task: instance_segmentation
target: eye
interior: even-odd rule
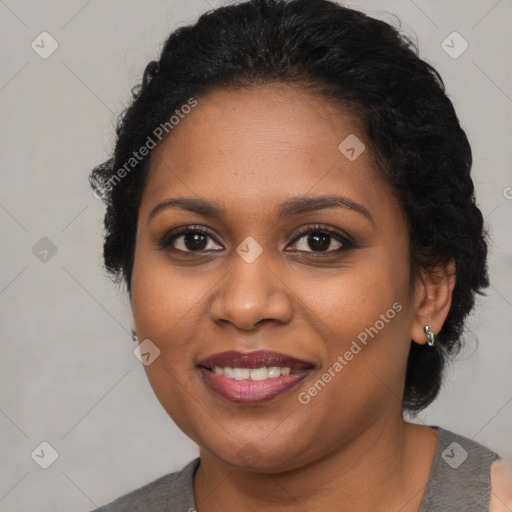
[[[292,244],[296,246],[297,250],[301,252],[324,253],[336,253],[347,249],[352,246],[352,242],[348,236],[331,228],[325,226],[317,225],[318,226],[308,227],[300,231]],[[334,249],[331,248],[334,242]],[[312,249],[308,251],[308,247]]]
[[[194,226],[181,231],[169,234],[160,242],[160,246],[163,248],[179,252],[198,252],[216,250],[214,251],[220,250],[215,248],[215,244],[210,242],[216,242],[213,236],[204,228],[199,229]]]
[[[290,246],[295,246],[295,251],[317,254],[325,253],[330,254],[337,253],[354,246],[349,236],[331,228],[319,225],[315,225],[301,229]],[[172,232],[166,235],[159,243],[160,248],[175,252],[188,253],[200,253],[206,251],[221,251],[222,247],[217,243],[215,237],[205,228],[196,226],[192,226],[177,232]],[[333,250],[332,245],[335,246]]]

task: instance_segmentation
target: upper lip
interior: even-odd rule
[[[207,368],[212,369],[216,366],[221,367],[242,368],[246,368],[250,369],[264,367],[287,367],[299,370],[306,369],[310,369],[314,367],[313,363],[284,354],[272,351],[261,350],[250,352],[227,351],[212,355],[202,360],[198,365]]]

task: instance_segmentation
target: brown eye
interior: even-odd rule
[[[339,252],[352,246],[352,244],[348,237],[330,228],[319,226],[314,226],[306,229],[299,233],[292,244],[298,251],[316,253],[332,253]]]
[[[166,236],[160,244],[162,248],[180,252],[197,252],[215,250],[219,250],[213,237],[207,232],[203,230],[187,228],[188,229]]]
[[[332,235],[318,232],[315,232],[308,235],[302,235],[301,239],[305,238],[307,240],[301,244],[296,242],[298,246],[298,250],[307,250],[307,246],[316,252],[318,251],[323,252],[328,251],[332,243]],[[342,244],[339,242],[337,242],[341,248]]]

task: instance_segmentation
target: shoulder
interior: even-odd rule
[[[471,439],[439,427],[435,427],[439,432],[439,440],[422,506],[420,512],[425,512],[433,510],[471,510],[483,510],[491,512],[511,512],[505,505],[507,498],[506,489],[510,488],[510,478],[507,481],[505,468],[498,463],[501,459],[498,454],[487,447]],[[494,507],[489,510],[491,499]],[[495,500],[501,494],[500,501]]]
[[[512,461],[507,461],[503,459],[499,459],[491,465],[491,505],[490,512],[508,512],[512,511]]]
[[[167,474],[143,486],[128,493],[101,507],[95,509],[94,512],[163,512],[169,510],[170,505],[178,506],[187,510],[190,501],[193,500],[193,475],[199,463],[199,459],[195,459],[188,464],[180,471]]]

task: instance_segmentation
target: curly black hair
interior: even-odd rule
[[[159,125],[171,130],[170,115],[181,112],[195,98],[221,87],[242,87],[273,82],[291,84],[317,92],[353,112],[361,123],[383,175],[392,186],[402,206],[409,224],[411,277],[453,260],[456,268],[456,282],[449,314],[437,338],[436,349],[411,342],[403,401],[403,409],[415,414],[432,402],[440,390],[446,358],[459,350],[465,318],[473,308],[476,295],[489,285],[487,266],[487,236],[482,215],[476,204],[470,171],[472,163],[471,148],[437,71],[419,57],[416,45],[391,25],[328,0],[253,0],[219,8],[203,14],[194,25],[182,27],[170,34],[161,51],[159,59],[147,65],[140,85],[132,89],[133,101],[120,118],[116,130],[117,138],[112,158],[92,171],[90,181],[94,191],[106,202],[104,253],[105,268],[116,279],[124,278],[130,296],[138,211],[147,176],[150,151],[137,151],[153,142]]]

